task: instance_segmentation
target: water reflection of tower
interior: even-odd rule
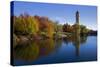
[[[73,45],[75,46],[75,50],[76,56],[79,56],[80,48],[80,36],[78,36],[74,35],[74,40]]]

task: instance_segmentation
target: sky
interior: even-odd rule
[[[36,15],[41,16],[45,16],[54,21],[58,21],[60,23],[58,24],[63,24],[67,23],[72,25],[74,24],[76,20],[75,19],[75,15],[76,11],[79,11],[80,17],[80,24],[87,26],[89,29],[97,30],[97,7],[95,6],[79,5],[64,4],[57,4],[43,3],[30,2],[26,2],[16,1],[14,2],[13,3],[13,13],[15,16],[19,16],[20,14],[27,13],[32,16]]]

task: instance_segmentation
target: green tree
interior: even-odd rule
[[[80,25],[80,33],[83,33],[84,34],[89,32],[89,29],[85,28],[87,27],[83,25]]]

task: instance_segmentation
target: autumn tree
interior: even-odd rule
[[[23,35],[30,34],[37,34],[35,33],[39,30],[37,21],[34,17],[30,16],[27,14],[23,14],[19,16],[20,17],[15,18],[13,24],[14,22],[14,30],[16,34],[25,34]]]
[[[72,26],[67,23],[63,25],[63,32],[67,32],[71,33],[72,31]]]

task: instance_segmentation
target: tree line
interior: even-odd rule
[[[73,33],[74,33],[76,28],[77,28],[77,25],[80,29],[80,33],[82,34],[86,34],[90,31],[87,27],[83,25],[79,25],[79,27],[77,24],[71,25],[67,23],[62,25],[61,23],[60,25],[58,21],[53,21],[51,20],[47,17],[42,17],[35,15],[36,16],[31,16],[28,14],[22,14],[19,16],[12,16],[13,22],[13,33],[15,38],[22,35],[25,36],[29,36],[33,38],[53,38],[55,34],[56,35],[58,32]]]

